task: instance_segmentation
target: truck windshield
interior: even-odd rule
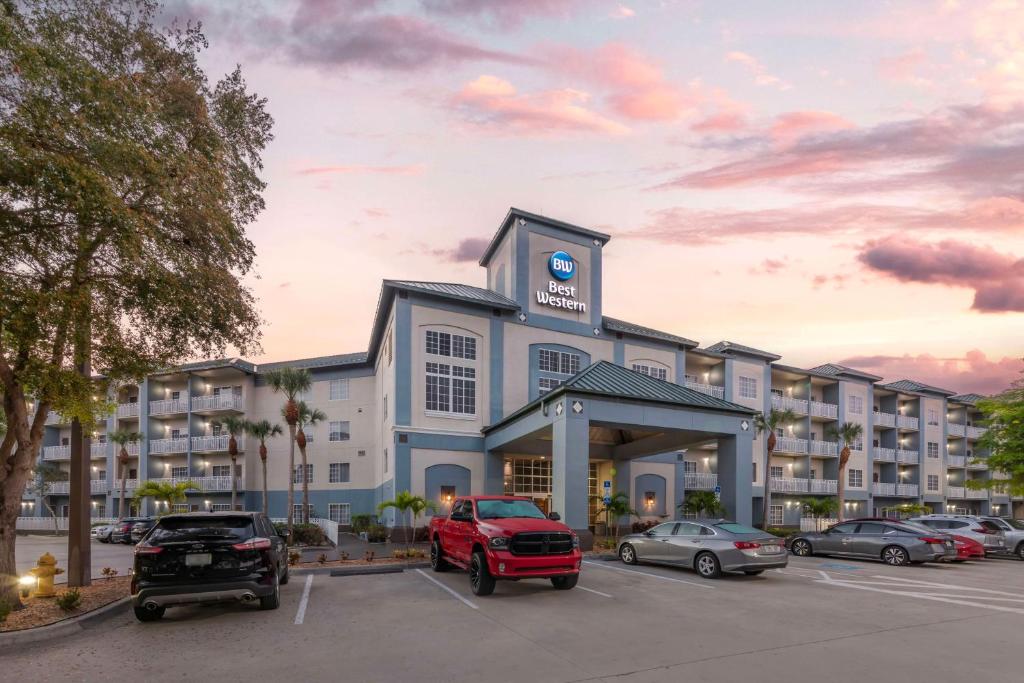
[[[477,500],[478,519],[527,518],[545,519],[545,515],[533,502],[524,500]]]

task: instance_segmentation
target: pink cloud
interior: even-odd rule
[[[585,107],[590,99],[589,93],[571,89],[551,90],[521,95],[509,81],[490,75],[483,75],[466,84],[453,99],[453,105],[471,124],[493,132],[538,135],[570,131],[621,135],[629,132],[626,127]]]
[[[777,116],[770,129],[771,136],[777,141],[787,143],[807,134],[825,131],[831,131],[849,129],[855,127],[853,123],[839,115],[828,111],[805,110],[789,112]]]
[[[486,238],[467,238],[460,241],[454,248],[446,249],[436,249],[431,251],[434,255],[446,261],[454,263],[471,262],[477,262],[480,258],[488,245],[490,240]]]
[[[626,19],[633,18],[636,14],[633,9],[624,5],[619,5],[609,13],[609,17],[615,19]]]
[[[471,17],[499,27],[509,28],[517,27],[532,17],[550,17],[567,16],[575,5],[579,4],[578,0],[526,0],[482,2],[481,0],[420,0],[424,10],[431,13],[449,17]]]
[[[356,165],[332,165],[302,168],[296,172],[300,175],[371,174],[400,175],[417,175],[423,172],[425,164],[418,164],[394,166]]]
[[[911,282],[971,288],[976,292],[972,308],[982,312],[1024,312],[1024,259],[1000,253],[990,248],[949,240],[933,244],[917,242],[903,237],[893,237],[869,242],[863,246],[858,258],[868,268],[902,282]]]
[[[989,395],[1004,391],[1024,370],[1024,359],[1005,357],[998,359],[990,359],[980,350],[975,349],[967,352],[963,357],[936,357],[928,354],[895,356],[880,355],[851,357],[838,362],[882,377],[887,381],[909,378],[931,385],[962,393],[975,393]]]
[[[740,51],[733,51],[726,54],[725,58],[727,62],[739,64],[749,71],[754,77],[755,83],[760,86],[775,86],[784,90],[790,89],[792,86],[778,77],[769,73],[767,67],[757,59],[750,54]]]
[[[749,125],[746,115],[740,112],[733,111],[731,112],[719,112],[706,117],[696,122],[690,126],[690,130],[700,133],[724,133],[737,132],[746,129]]]
[[[914,49],[892,57],[881,58],[878,65],[878,72],[881,77],[886,80],[899,83],[924,84],[929,82],[917,75],[920,68],[926,64],[927,56],[922,49]]]

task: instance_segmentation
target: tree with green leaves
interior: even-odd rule
[[[262,475],[262,511],[269,516],[268,497],[267,468],[268,449],[267,451],[266,439],[280,435],[284,432],[278,424],[271,424],[268,420],[264,419],[254,422],[247,423],[247,433],[252,437],[257,439],[260,443],[259,450],[259,455],[261,463]]]
[[[777,445],[776,431],[797,421],[797,416],[792,410],[788,409],[781,411],[772,409],[767,416],[763,413],[758,413],[753,420],[757,435],[767,433],[766,447],[762,473],[764,479],[763,496],[763,516],[762,527],[767,528],[769,523],[771,504],[771,484],[770,467],[771,459]]]
[[[307,438],[304,430],[305,426],[312,426],[327,419],[326,414],[321,410],[312,408],[303,401],[298,402],[298,417],[296,437],[296,444],[300,450],[302,479],[302,524],[309,524],[309,483],[307,475]]]
[[[220,426],[229,434],[228,447],[228,452],[231,463],[230,473],[231,475],[231,509],[233,512],[236,508],[237,496],[237,460],[239,453],[237,437],[246,433],[249,424],[244,418],[237,416],[227,416],[219,420]]]
[[[918,515],[931,513],[931,508],[927,505],[916,503],[905,503],[890,507],[883,508],[883,512],[889,511],[893,511],[900,515],[904,519]]]
[[[836,427],[830,427],[827,433],[830,437],[838,440],[842,445],[839,455],[838,469],[837,496],[838,507],[837,518],[840,522],[844,520],[844,504],[845,474],[851,453],[851,446],[861,439],[864,429],[862,424],[855,422],[845,422]]]
[[[407,549],[415,538],[416,523],[419,515],[429,509],[433,511],[437,511],[437,505],[432,501],[427,500],[420,496],[412,495],[410,491],[403,491],[398,493],[394,500],[382,502],[378,506],[378,512],[382,512],[386,509],[393,508],[403,515],[409,514],[410,526],[406,528],[405,536]]]
[[[5,0],[0,5],[0,245],[0,381],[7,432],[0,441],[0,598],[20,608],[19,596],[7,577],[16,574],[14,543],[18,507],[42,441],[46,414],[54,409],[89,432],[107,413],[107,389],[121,380],[138,381],[153,369],[172,366],[192,357],[222,355],[229,346],[240,355],[258,350],[259,320],[252,295],[241,281],[253,265],[254,249],[244,230],[263,209],[262,152],[272,135],[265,101],[250,93],[239,69],[212,84],[198,62],[206,42],[197,25],[167,30],[156,25],[159,9],[156,0]],[[102,376],[88,376],[85,367],[96,367]]]
[[[992,473],[999,473],[1003,477],[986,480],[968,480],[965,485],[972,488],[993,488],[1006,492],[1011,496],[1024,496],[1024,380],[1017,380],[1005,391],[995,396],[977,401],[977,406],[985,418],[986,431],[977,442],[976,450],[987,450],[990,454],[985,460]]]
[[[839,502],[837,498],[829,496],[827,497],[812,497],[806,498],[801,501],[803,512],[816,520],[816,530],[821,532],[821,519],[830,519],[836,512],[839,506]]]
[[[187,492],[193,490],[197,491],[201,488],[191,481],[168,482],[147,480],[140,483],[134,494],[134,500],[137,507],[141,510],[141,504],[144,499],[150,497],[157,503],[164,503],[165,513],[169,511],[174,504],[187,502]],[[161,514],[157,504],[157,515]]]
[[[684,514],[693,515],[700,517],[713,517],[723,515],[726,511],[719,499],[712,491],[701,491],[695,490],[686,492],[684,499],[678,507]]]
[[[289,468],[287,514],[288,544],[293,543],[294,509],[295,453],[297,429],[299,417],[298,396],[304,392],[310,389],[312,381],[310,372],[305,369],[290,367],[285,367],[267,372],[265,377],[267,384],[272,388],[274,392],[283,394],[285,398],[285,403],[282,409],[282,415],[287,425],[289,434]]]
[[[601,503],[596,516],[604,514],[608,531],[616,542],[619,534],[619,525],[622,517],[627,517],[627,524],[632,517],[639,518],[641,514],[631,507],[629,496],[626,492],[618,491],[610,496],[608,502],[604,502],[604,497],[597,496],[593,498]]]
[[[130,456],[127,450],[128,443],[137,443],[143,438],[143,434],[132,430],[118,430],[108,434],[108,440],[119,447],[117,458],[120,481],[120,493],[118,515],[118,519],[122,519],[126,514],[127,501],[126,490],[126,485],[130,462]]]
[[[40,498],[53,520],[55,534],[59,534],[58,516],[50,498],[53,494],[53,484],[68,481],[68,473],[60,469],[58,465],[51,462],[39,461],[36,466],[33,479],[27,489],[29,493]]]

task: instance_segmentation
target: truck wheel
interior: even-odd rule
[[[430,561],[433,571],[438,572],[444,572],[448,570],[450,566],[443,556],[443,552],[439,542],[436,538],[431,545],[430,552]]]
[[[150,610],[140,606],[137,606],[133,608],[135,616],[140,622],[151,622],[159,620],[164,616],[166,609],[165,607],[159,607],[153,610]]]
[[[575,587],[577,584],[579,576],[578,574],[551,578],[551,582],[555,589],[560,590],[569,590]]]
[[[473,553],[470,568],[470,579],[472,592],[478,596],[488,596],[494,592],[496,581],[489,571],[485,554],[479,551]]]

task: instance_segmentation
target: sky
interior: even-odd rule
[[[200,20],[210,43],[201,60],[212,78],[241,65],[250,88],[268,100],[276,137],[264,154],[267,210],[247,230],[258,252],[256,275],[248,278],[266,322],[258,362],[365,350],[382,278],[485,284],[477,259],[511,205],[606,233],[603,312],[710,344],[726,339],[777,353],[791,366],[844,363],[892,380],[907,377],[960,392],[994,393],[1021,376],[1024,352],[1024,0],[803,2],[535,0],[294,0],[286,2],[167,0],[163,20]]]

